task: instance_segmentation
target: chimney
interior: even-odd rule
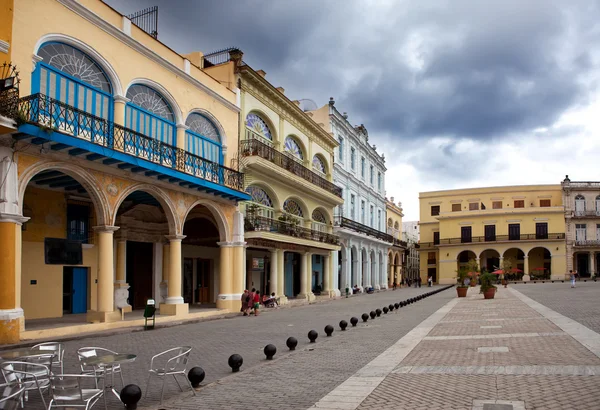
[[[276,88],[280,93],[285,94],[285,89],[282,87],[278,87]]]
[[[256,71],[260,76],[265,77],[266,77],[266,72],[263,70],[261,69]]]
[[[393,204],[394,202],[394,197],[391,197],[390,199]]]
[[[335,101],[333,97],[330,97],[329,104],[331,106],[333,106],[335,103]]]
[[[347,119],[348,117],[348,116],[347,112],[344,112],[342,116],[343,116],[344,119]]]
[[[198,52],[193,52],[183,56],[189,60],[192,64],[200,68],[203,68],[204,64],[204,55],[202,52],[196,51]]]

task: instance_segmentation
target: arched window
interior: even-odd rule
[[[391,218],[389,218],[388,221],[388,227],[392,228],[391,227],[393,226],[393,222]]]
[[[303,154],[301,149],[297,141],[292,137],[288,136],[285,140],[284,145],[284,152],[291,154],[291,156],[295,159],[299,160],[303,160]]]
[[[595,203],[596,216],[600,215],[600,196],[599,194],[596,198]]]
[[[298,203],[298,202],[292,199],[289,199],[284,202],[283,208],[286,213],[302,218],[303,218],[303,212],[301,207]]]
[[[314,170],[325,175],[327,172],[324,161],[317,155],[316,154],[313,158],[312,167],[313,165],[313,170]]]
[[[209,119],[202,115],[197,113],[191,113],[186,120],[186,124],[189,128],[186,132],[186,150],[191,153],[218,164],[222,164],[222,147],[220,134],[217,127]]]
[[[313,221],[312,225],[312,229],[321,232],[326,232],[327,230],[327,218],[325,214],[320,210],[319,209],[315,209],[312,213],[312,217]]]
[[[394,229],[398,230],[399,228],[399,223],[396,221],[394,225]]]
[[[251,196],[251,205],[256,206],[257,214],[264,217],[273,218],[273,204],[272,200],[268,194],[264,190],[259,187],[255,186],[250,186],[246,188],[246,192]],[[248,212],[248,205],[245,210]]]
[[[50,42],[42,45],[36,54],[43,59],[38,62],[32,76],[32,94],[39,93],[64,103],[72,107],[104,119],[112,120],[113,112],[112,84],[102,68],[91,57],[79,50],[69,45],[58,42]],[[75,115],[67,114],[65,110],[52,110],[52,123],[62,131],[73,134],[78,137],[91,138],[91,130],[87,129],[81,124],[86,121],[74,121]],[[50,111],[40,113],[46,115],[50,116]]]
[[[157,91],[143,84],[133,84],[127,91],[126,97],[131,101],[127,103],[125,114],[125,126],[148,137],[153,138],[170,145],[174,146],[175,138],[175,115],[173,110],[165,98]],[[142,146],[144,153],[146,148],[150,151],[150,147]],[[141,147],[132,147],[139,149]]]
[[[265,139],[269,142],[272,142],[273,139],[271,131],[269,127],[265,121],[258,115],[254,113],[249,113],[246,117],[246,127],[249,129],[250,133],[247,133],[247,139],[251,139],[257,136],[261,139]]]
[[[585,213],[586,208],[585,203],[585,198],[581,195],[577,195],[575,198],[575,214],[579,216],[583,216]]]

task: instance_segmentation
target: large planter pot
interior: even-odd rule
[[[494,299],[495,294],[496,292],[496,288],[491,288],[483,292],[484,298],[485,299]]]
[[[457,296],[460,297],[466,297],[467,295],[468,287],[458,287],[456,288],[457,292]]]
[[[477,284],[477,280],[471,280],[470,285],[471,287],[475,287]]]

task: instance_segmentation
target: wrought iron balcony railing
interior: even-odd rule
[[[245,231],[250,232],[269,232],[281,234],[293,237],[335,245],[339,245],[339,237],[335,235],[303,227],[274,219],[260,216],[246,216],[244,223]]]
[[[342,198],[342,188],[337,186],[316,173],[305,167],[297,161],[271,147],[259,140],[254,138],[242,140],[240,144],[240,153],[242,157],[257,156],[263,158],[319,187],[341,198]]]
[[[575,218],[600,218],[600,210],[591,210],[579,211],[577,210],[572,212],[572,217]]]
[[[406,248],[408,247],[408,243],[406,241],[400,240],[394,237],[393,239],[394,243],[393,241],[394,246],[403,247],[401,248]]]
[[[39,127],[46,131],[56,131],[88,142],[92,144],[113,150],[175,170],[189,175],[243,192],[244,188],[243,174],[183,150],[114,123],[105,119],[97,117],[42,94],[35,94],[20,99],[16,121],[20,124],[31,124]]]
[[[470,243],[488,243],[492,242],[515,241],[538,240],[556,240],[565,239],[565,233],[549,233],[544,235],[536,234],[521,234],[516,236],[508,235],[495,235],[494,237],[478,236],[474,236],[470,238],[443,238],[439,240],[439,244],[432,242],[420,242],[420,246],[423,248],[428,248],[440,245],[446,245]]]
[[[575,242],[575,246],[588,247],[600,247],[600,240],[576,240]]]
[[[334,225],[343,228],[347,228],[355,231],[361,233],[365,234],[390,243],[394,243],[395,242],[394,238],[390,235],[384,232],[379,231],[375,229],[352,220],[341,216],[337,216],[334,220]]]

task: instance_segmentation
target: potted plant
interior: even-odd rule
[[[468,276],[468,269],[465,267],[461,267],[456,271],[457,273],[457,297],[466,297],[469,285],[465,285],[465,281]]]
[[[488,272],[484,272],[480,277],[480,281],[481,285],[480,289],[480,293],[483,293],[485,299],[493,299],[497,288],[494,284],[496,278],[494,274]]]

